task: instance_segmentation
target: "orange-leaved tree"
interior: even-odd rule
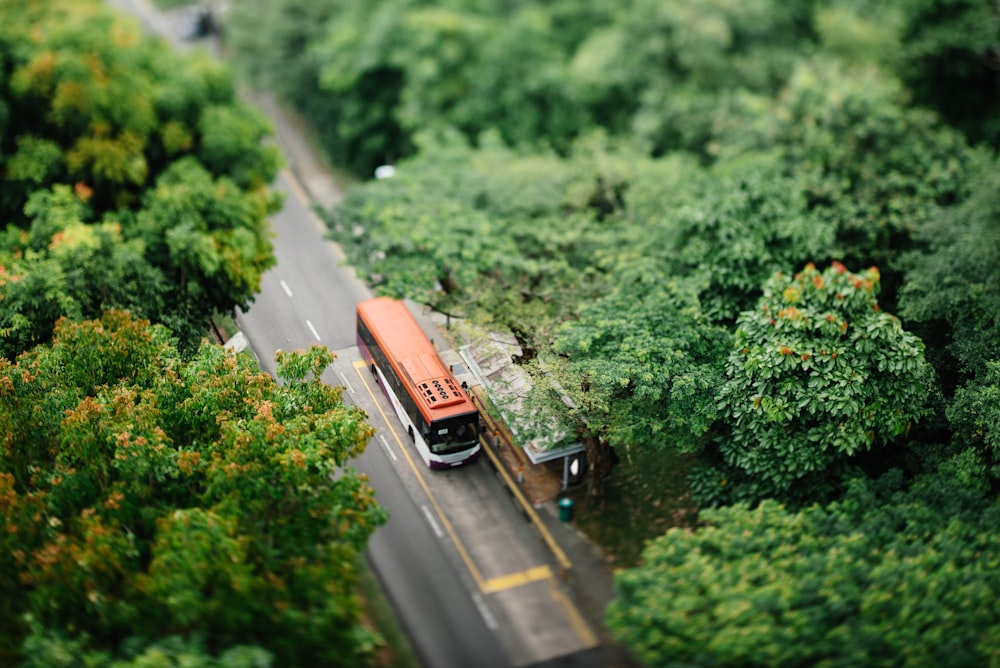
[[[31,654],[36,661],[58,651],[82,664],[99,657],[132,658],[166,643],[182,643],[214,657],[248,642],[283,665],[359,663],[376,636],[362,624],[356,588],[358,558],[373,530],[385,517],[363,475],[354,472],[346,463],[362,451],[373,432],[361,410],[344,405],[340,389],[323,384],[318,378],[334,357],[324,347],[286,355],[279,363],[282,385],[260,370],[250,357],[205,344],[190,361],[183,361],[163,328],[111,310],[100,321],[59,321],[53,342],[33,348],[14,363],[0,360],[0,510],[6,530],[0,534],[0,620],[0,664]]]

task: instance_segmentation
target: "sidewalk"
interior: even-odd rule
[[[571,566],[560,571],[560,575],[572,591],[577,604],[591,626],[600,637],[602,644],[610,654],[614,651],[613,642],[604,628],[603,619],[604,611],[614,594],[611,572],[606,559],[598,547],[589,541],[573,524],[562,520],[558,503],[562,495],[562,464],[559,460],[533,466],[517,445],[511,442],[509,431],[497,424],[497,446],[489,448],[497,456],[488,458],[491,463],[499,462],[506,470],[499,474],[516,499],[515,487],[536,511],[530,519],[541,524],[540,531],[551,536]],[[624,665],[625,657],[620,657],[614,665]]]

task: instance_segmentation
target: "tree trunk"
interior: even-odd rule
[[[603,503],[611,472],[614,467],[618,463],[619,459],[614,448],[605,444],[597,436],[584,436],[580,439],[585,448],[587,460],[587,500],[595,506],[599,506]]]

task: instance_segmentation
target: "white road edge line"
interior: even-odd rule
[[[279,280],[280,285],[288,297],[291,298],[293,297],[293,293],[287,283],[283,280]]]
[[[430,508],[426,505],[422,505],[421,507],[428,521],[439,539],[443,539],[445,535],[443,531],[436,521]]]
[[[489,629],[492,631],[496,631],[498,629],[499,625],[496,619],[489,609],[482,595],[478,592],[473,592],[471,594],[473,601],[480,613]]]
[[[322,340],[317,331],[310,321],[306,319],[306,324],[312,333],[317,342],[323,341]]]
[[[385,450],[390,457],[394,461],[399,461],[393,451],[385,437],[381,434],[379,434],[379,439],[380,439]],[[425,510],[426,512],[426,505]]]
[[[353,395],[355,394],[355,391],[344,374],[343,372],[338,372],[338,376],[341,378],[350,394]]]

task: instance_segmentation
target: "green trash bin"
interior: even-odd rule
[[[574,503],[572,499],[568,498],[562,498],[559,502],[559,512],[560,520],[564,522],[568,522],[572,520]]]

